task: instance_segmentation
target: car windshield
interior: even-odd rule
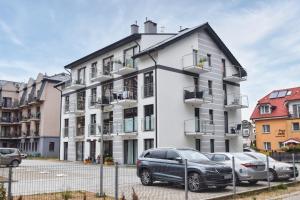
[[[183,158],[188,160],[191,161],[209,161],[209,158],[208,158],[203,154],[196,151],[190,150],[179,150],[179,152]]]
[[[246,154],[252,157],[256,158],[262,161],[266,161],[266,155],[258,153],[254,153],[256,154]],[[269,157],[269,161],[274,162],[275,160],[273,158]]]

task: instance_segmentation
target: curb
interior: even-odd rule
[[[281,184],[277,184],[270,187],[270,188],[267,186],[265,186],[261,188],[251,190],[240,192],[238,192],[235,194],[222,195],[215,197],[210,198],[206,198],[206,200],[224,200],[233,199],[238,196],[241,195],[249,195],[253,193],[254,192],[260,192],[258,193],[262,192],[267,191],[270,189],[278,187],[278,185],[280,185]],[[285,183],[281,183],[284,185],[289,186],[295,185],[299,183],[300,183],[300,181],[298,180],[294,182]]]

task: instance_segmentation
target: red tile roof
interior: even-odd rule
[[[288,116],[288,108],[286,104],[286,102],[296,100],[300,100],[300,87],[294,87],[296,88],[291,88],[285,89],[275,90],[268,94],[258,101],[257,105],[254,110],[251,116],[251,118],[252,120],[264,118],[286,117]],[[269,98],[270,94],[277,91],[285,91],[283,90],[291,91],[291,94],[287,96],[283,97],[273,98]],[[272,106],[272,112],[269,114],[260,114],[260,105],[265,105],[268,104]]]

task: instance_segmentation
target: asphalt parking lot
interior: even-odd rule
[[[12,192],[14,196],[19,195],[27,195],[43,193],[61,192],[66,190],[75,191],[87,191],[97,193],[100,189],[100,170],[99,165],[85,165],[81,163],[54,161],[42,160],[24,160],[20,167],[13,169],[13,177]],[[156,184],[153,186],[143,186],[136,175],[136,169],[133,167],[120,166],[119,171],[119,194],[124,193],[127,198],[131,196],[132,189],[133,187],[140,199],[184,199],[184,188],[181,186],[172,185],[161,183]],[[104,179],[103,177],[104,192],[108,195],[114,196],[115,175],[114,177],[115,169],[113,166],[104,166]],[[232,194],[232,187],[228,187],[224,190],[219,191],[215,189],[210,189],[197,193],[193,193],[189,192],[189,199],[208,199],[222,195]],[[237,187],[237,192],[247,191],[256,189],[267,186],[267,182],[262,181],[254,186],[249,186],[247,183]],[[1,169],[0,176],[7,176],[8,172],[8,169]],[[281,184],[281,182],[272,182],[271,185]]]

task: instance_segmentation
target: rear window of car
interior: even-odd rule
[[[147,152],[144,157],[149,158],[164,159],[166,158],[166,151],[164,150],[154,150]]]

